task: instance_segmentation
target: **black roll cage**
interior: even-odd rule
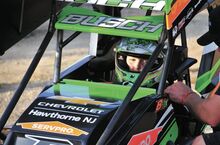
[[[109,137],[121,115],[124,111],[129,103],[132,99],[137,90],[140,86],[144,78],[147,74],[152,66],[157,57],[160,53],[163,47],[166,40],[167,40],[167,47],[168,45],[165,61],[163,68],[162,75],[157,93],[155,96],[158,99],[162,98],[169,71],[169,67],[172,61],[173,52],[174,50],[174,46],[177,35],[174,38],[173,33],[173,29],[167,30],[164,27],[161,38],[159,39],[159,44],[153,54],[149,59],[149,63],[144,68],[137,79],[134,84],[131,88],[126,97],[110,121],[97,143],[97,145],[103,145]],[[29,81],[44,53],[55,31],[55,23],[57,19],[56,0],[52,0],[51,3],[52,3],[51,8],[50,20],[47,33],[42,42],[38,50],[19,85],[13,96],[11,100],[0,119],[0,131],[1,133],[7,121],[16,105],[20,98]],[[63,41],[63,34],[62,30],[58,30],[57,43],[56,51],[57,55],[56,56],[55,67],[54,83],[58,82],[60,78],[60,70],[61,64],[62,48],[82,32],[76,32],[67,39]],[[186,34],[185,28],[192,18],[180,29],[179,33],[181,37],[181,42],[183,47],[187,47]],[[184,79],[186,82],[186,84],[190,86],[190,78],[188,74]],[[199,12],[200,9],[194,11],[194,15]],[[189,70],[188,71],[189,74]]]

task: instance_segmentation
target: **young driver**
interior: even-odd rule
[[[156,41],[151,41],[142,39],[130,38],[122,38],[115,48],[115,77],[116,83],[122,84],[125,85],[132,85],[136,80],[146,64],[147,64],[149,57],[151,56],[157,45]],[[158,57],[153,66],[146,77],[145,78],[142,84],[142,86],[149,87],[154,87],[159,82],[161,71],[163,64],[163,60],[164,56],[163,52],[161,52]]]

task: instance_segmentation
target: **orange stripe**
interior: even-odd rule
[[[180,14],[190,1],[191,0],[177,0],[173,6],[172,7],[170,13],[166,16],[167,28],[168,30],[172,28],[173,23],[175,20]]]
[[[210,92],[210,96],[216,95],[215,94],[219,88],[220,86],[220,82],[218,82],[218,83],[211,93]]]

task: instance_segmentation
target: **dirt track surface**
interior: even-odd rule
[[[47,30],[47,23],[45,23],[22,40],[7,51],[5,55],[1,56],[0,57],[0,116],[2,114],[18,86],[28,67],[39,46],[43,39]],[[38,66],[27,87],[22,95],[7,124],[12,124],[28,106],[33,100],[40,92],[46,84],[48,84],[52,81],[53,77],[53,65],[55,53],[55,47],[56,33]],[[187,26],[187,38],[189,50],[189,56],[196,58],[199,62],[202,50],[202,48],[196,42],[197,38],[207,31],[207,12],[202,12],[193,19],[189,26]],[[90,38],[85,33],[82,37],[74,41],[76,48],[72,45],[67,46],[64,50],[63,63],[63,68],[65,68],[72,63],[77,60],[82,56],[87,53],[87,49],[78,49],[80,48],[84,48],[86,47],[83,40]],[[192,81],[195,82],[196,75],[198,70],[199,63],[198,63],[191,68],[192,77]]]

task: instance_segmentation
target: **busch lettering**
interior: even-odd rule
[[[109,28],[113,28],[116,27],[124,21],[125,21],[125,19],[119,18],[114,18],[110,17],[112,18],[107,18],[105,17],[104,21],[101,22],[97,25],[95,26],[105,27]],[[83,21],[81,24],[83,25]]]
[[[134,30],[142,32],[142,31],[146,31],[152,33],[161,28],[163,24],[160,24],[154,25],[149,22],[134,20],[130,20],[122,18],[108,17],[104,16],[98,17],[93,16],[77,15],[70,15],[63,20],[62,19],[62,23],[73,24],[79,24],[85,26],[94,26],[108,28],[113,28],[123,30]],[[145,30],[146,29],[148,30]]]

